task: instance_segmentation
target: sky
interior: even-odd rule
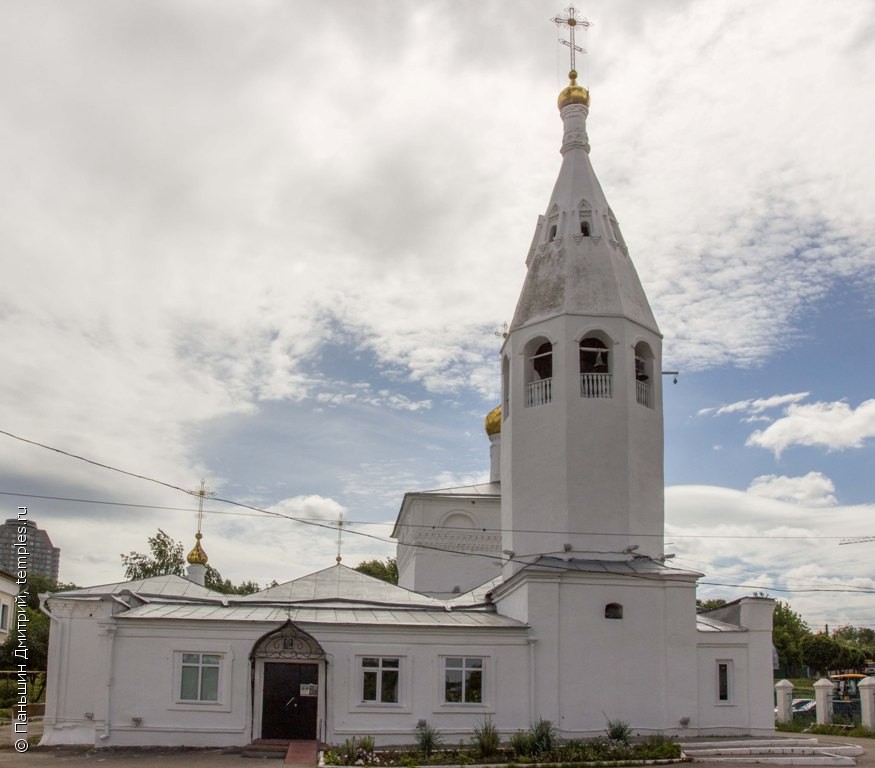
[[[61,580],[86,585],[123,580],[122,552],[143,551],[159,527],[188,548],[194,543],[197,501],[175,488],[210,487],[203,544],[213,566],[233,581],[281,582],[335,564],[338,515],[345,518],[343,563],[394,554],[390,532],[404,492],[482,482],[489,476],[483,417],[498,402],[500,330],[513,314],[537,217],[544,213],[560,163],[561,124],[554,100],[567,81],[568,53],[551,18],[564,9],[556,2],[309,0],[0,1],[0,350],[0,516],[7,518],[21,505],[61,550]],[[875,536],[875,156],[871,139],[875,122],[875,6],[866,0],[826,3],[813,0],[594,0],[580,9],[593,24],[577,41],[587,50],[577,64],[592,100],[588,123],[592,163],[616,215],[665,339],[664,368],[681,372],[665,392],[666,547],[679,567],[703,571],[700,596],[732,599],[757,590],[789,603],[812,626],[875,626],[875,540],[842,545],[842,540]]]

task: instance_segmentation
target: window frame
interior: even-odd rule
[[[357,699],[359,705],[382,707],[397,707],[401,705],[402,697],[402,659],[400,655],[375,654],[356,656],[357,680]],[[395,701],[386,701],[382,700],[384,673],[395,673]],[[365,682],[366,676],[374,674],[375,698],[371,699],[365,699]],[[376,660],[377,666],[366,666],[365,661]],[[383,663],[392,661],[396,662],[394,667]]]
[[[491,697],[491,657],[480,653],[472,652],[445,653],[440,656],[438,695],[441,708],[458,709],[459,711],[484,710],[489,708]],[[447,695],[448,672],[461,672],[460,700],[448,700]],[[479,701],[465,701],[468,688],[468,673],[476,672],[480,674],[479,695]],[[461,661],[461,666],[449,666],[449,662]],[[475,667],[474,662],[480,663]]]
[[[717,704],[723,706],[734,704],[734,676],[733,663],[731,659],[717,659],[715,665],[715,699]]]
[[[193,642],[172,651],[171,697],[170,710],[202,710],[231,711],[231,688],[230,684],[233,662],[233,656],[230,643],[221,643]],[[218,656],[218,665],[207,665],[218,668],[216,684],[217,698],[213,700],[209,699],[191,699],[183,698],[183,668],[194,666],[190,663],[184,660],[184,656],[198,655],[202,661],[204,656]],[[202,681],[199,675],[199,686]]]

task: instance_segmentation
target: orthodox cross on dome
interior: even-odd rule
[[[551,19],[560,29],[564,27],[569,30],[569,40],[559,38],[560,43],[566,46],[570,49],[570,70],[575,73],[572,79],[576,76],[576,53],[586,53],[584,49],[576,44],[575,39],[575,33],[578,27],[585,31],[592,25],[587,19],[578,15],[578,11],[572,4],[562,12]]]
[[[188,491],[190,494],[198,498],[198,511],[196,516],[197,520],[197,533],[200,534],[204,515],[203,507],[204,497],[216,497],[216,493],[206,488],[204,479],[202,478],[199,489]]]

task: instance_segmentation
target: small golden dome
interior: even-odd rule
[[[590,101],[589,91],[576,83],[577,73],[574,69],[569,72],[570,84],[561,92],[558,98],[558,106],[560,111],[566,106],[570,104],[582,104],[589,107]]]
[[[501,423],[502,419],[501,414],[501,406],[499,405],[487,414],[485,418],[484,425],[485,430],[488,436],[492,436],[501,432]]]
[[[187,557],[187,562],[191,565],[206,565],[208,561],[208,557],[201,545],[200,541],[203,535],[199,532],[196,535],[196,544]]]

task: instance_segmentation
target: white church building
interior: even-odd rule
[[[502,403],[485,420],[491,453],[491,482],[473,487],[405,494],[395,525],[400,585],[384,583],[340,565],[246,596],[220,595],[202,586],[205,556],[197,540],[190,577],[164,576],[43,596],[43,609],[51,619],[44,744],[234,746],[262,738],[306,739],[334,743],[367,734],[379,744],[413,743],[416,725],[425,720],[452,743],[490,719],[505,737],[545,717],[567,738],[603,734],[607,719],[627,721],[638,734],[770,734],[774,729],[771,628],[774,601],[751,596],[697,616],[696,573],[671,567],[664,552],[662,338],[615,218],[591,166],[586,126],[590,97],[571,71],[571,84],[558,96],[563,131],[559,174],[526,256],[527,274],[501,353]]]

